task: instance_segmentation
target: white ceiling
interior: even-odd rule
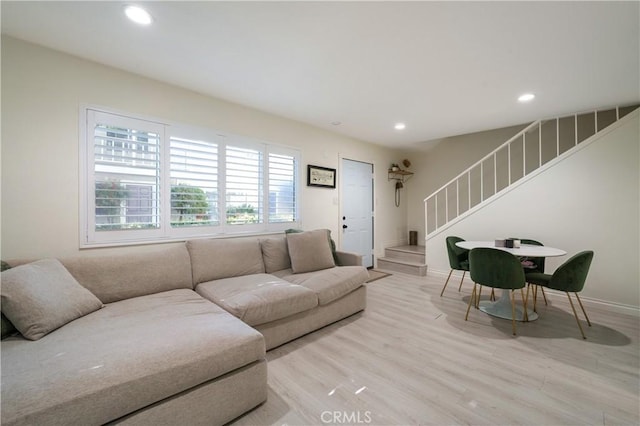
[[[122,2],[1,2],[2,33],[149,77],[367,141],[395,147],[419,148],[424,142],[443,137],[518,124],[552,116],[640,101],[640,2],[161,2],[141,2],[155,18],[151,27],[139,27],[124,18]],[[534,92],[538,97],[530,104],[518,104],[515,99],[524,92]],[[407,123],[404,131],[393,130],[398,120]]]

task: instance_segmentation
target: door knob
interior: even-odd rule
[[[347,225],[343,224],[342,228],[345,229],[349,228],[348,227]]]

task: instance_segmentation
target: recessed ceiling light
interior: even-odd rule
[[[130,5],[125,8],[125,13],[128,18],[134,22],[141,25],[148,25],[152,23],[152,18],[150,14],[145,10],[138,6],[134,6]]]
[[[331,125],[338,126],[342,124],[340,121],[334,121],[330,123],[333,124]]]
[[[394,127],[397,130],[402,130],[406,128],[406,127],[405,123],[396,123]]]
[[[526,93],[518,97],[518,101],[521,102],[528,102],[534,99],[535,97],[535,95],[531,93]]]

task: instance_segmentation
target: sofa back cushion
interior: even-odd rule
[[[184,244],[174,246],[157,248],[132,254],[110,255],[61,259],[63,264],[81,285],[85,287],[98,297],[104,303],[109,303],[140,296],[176,289],[193,289],[189,254]]]
[[[259,240],[255,238],[239,239],[211,239],[191,240],[186,243],[191,259],[191,264],[194,286],[200,283],[213,280],[265,272]]]
[[[274,272],[291,268],[291,262],[287,245],[287,241],[285,237],[278,238],[272,238],[260,240],[262,252],[266,273],[270,274]]]

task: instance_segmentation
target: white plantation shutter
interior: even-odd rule
[[[225,159],[226,175],[226,222],[231,225],[254,224],[263,222],[263,152],[256,149],[232,146],[227,146]]]
[[[171,227],[177,227],[219,225],[218,196],[218,145],[211,142],[170,137],[170,170],[171,192]]]
[[[269,201],[269,223],[286,223],[295,222],[297,218],[297,193],[296,188],[297,164],[296,157],[292,155],[288,155],[269,153],[268,159]]]
[[[161,143],[163,128],[156,123],[92,111],[88,116],[88,162],[87,185],[89,193],[87,199],[88,208],[86,229],[88,238],[98,242],[109,240],[114,236],[121,240],[153,238],[161,227],[162,218],[161,171]]]
[[[237,136],[224,134],[213,130],[166,124],[86,107],[80,131],[84,138],[80,146],[82,178],[80,207],[81,247],[181,240],[197,237],[282,231],[299,224],[299,151]]]

